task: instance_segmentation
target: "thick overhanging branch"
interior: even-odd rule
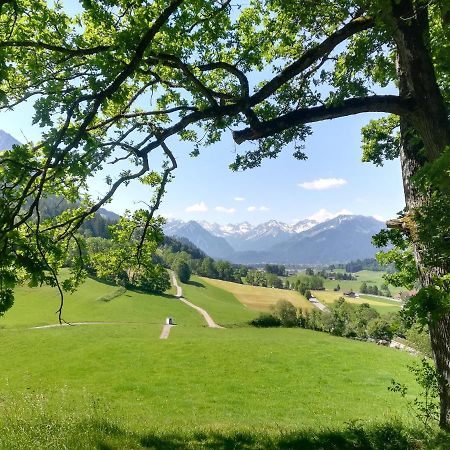
[[[249,140],[255,140],[271,136],[291,128],[309,123],[332,119],[367,112],[381,112],[395,114],[404,116],[410,114],[414,109],[415,105],[413,100],[391,95],[375,95],[370,97],[354,98],[345,100],[338,105],[332,106],[320,106],[295,110],[271,120],[260,122],[257,128],[248,128],[236,131],[233,134],[234,141],[239,144]]]
[[[375,21],[370,17],[357,17],[332,34],[319,44],[304,52],[298,59],[288,66],[277,75],[269,81],[253,95],[249,98],[249,106],[254,106],[260,103],[272,95],[282,86],[290,80],[317,62],[325,57],[337,47],[341,43],[350,37],[360,32],[373,27]]]

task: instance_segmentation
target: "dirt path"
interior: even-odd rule
[[[121,322],[73,322],[69,323],[55,324],[39,326],[32,327],[29,329],[43,329],[60,327],[67,326],[88,325],[115,325]]]
[[[160,337],[160,339],[168,339],[170,332],[171,328],[175,325],[165,324],[163,328]]]
[[[203,316],[209,327],[222,329],[223,327],[217,324],[208,313],[207,311],[200,307],[192,303],[183,297],[182,288],[178,284],[174,272],[170,271],[171,278],[173,286],[176,287],[177,293],[176,291],[176,296],[184,303],[190,307],[196,310]]]
[[[325,312],[329,311],[328,307],[323,304],[316,299],[318,298],[312,297],[307,300],[314,306],[320,310]]]

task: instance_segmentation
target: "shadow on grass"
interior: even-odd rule
[[[188,448],[197,449],[220,449],[224,450],[241,449],[251,450],[262,449],[272,450],[283,449],[320,450],[411,450],[424,449],[431,450],[446,450],[450,438],[449,434],[438,433],[433,436],[419,432],[405,429],[399,425],[383,425],[367,429],[355,427],[336,431],[309,431],[289,432],[270,435],[265,433],[251,432],[222,433],[218,432],[198,432],[187,436],[177,435],[159,435],[151,434],[141,439],[140,445],[147,449],[162,450],[170,449],[179,450]]]
[[[205,287],[205,285],[199,282],[190,280],[187,282],[183,284],[186,284],[192,286],[203,288]]]
[[[29,448],[38,449],[59,448],[87,448],[100,450],[137,449],[170,450],[196,449],[243,450],[286,450],[290,449],[317,450],[449,450],[450,434],[434,430],[428,434],[416,428],[407,428],[396,422],[376,425],[351,425],[339,430],[323,430],[275,431],[253,429],[241,431],[225,430],[179,430],[175,432],[169,429],[140,433],[132,432],[105,419],[93,417],[79,422],[67,421],[59,423],[46,417],[35,422],[8,420],[5,424],[0,422],[0,448]]]

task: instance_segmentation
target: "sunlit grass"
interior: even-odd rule
[[[225,281],[205,278],[200,278],[207,283],[232,293],[240,302],[248,307],[248,308],[260,311],[268,311],[280,300],[285,300],[289,301],[295,306],[304,310],[311,310],[313,305],[297,292],[288,290],[261,287],[257,286],[244,285]]]
[[[412,396],[417,390],[407,366],[415,359],[407,354],[368,343],[349,340],[305,329],[262,329],[235,326],[258,313],[245,307],[231,294],[196,278],[192,284],[183,286],[188,299],[205,308],[218,321],[231,326],[225,329],[209,329],[197,312],[170,296],[153,296],[129,292],[106,303],[97,299],[117,288],[91,280],[68,300],[65,316],[73,321],[105,321],[109,324],[38,329],[28,329],[32,325],[55,321],[53,313],[57,297],[48,288],[18,289],[15,307],[0,319],[0,361],[0,448],[118,448],[265,448],[292,448],[297,439],[323,439],[331,428],[339,442],[349,423],[360,421],[369,427],[397,418],[409,422],[410,417],[405,404],[387,390],[392,378],[409,385]],[[159,340],[163,320],[171,314],[178,325],[172,329],[168,340]]]

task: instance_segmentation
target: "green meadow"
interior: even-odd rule
[[[312,291],[312,294],[321,302],[328,305],[332,304],[342,296],[346,302],[353,304],[358,304],[367,303],[381,314],[385,314],[400,311],[401,307],[401,303],[397,301],[388,299],[387,298],[368,295],[360,295],[359,297],[355,298],[344,296],[342,292],[327,291]]]
[[[405,353],[363,342],[353,341],[303,329],[255,329],[244,324],[260,312],[247,309],[231,294],[195,278],[191,283],[183,286],[185,298],[207,310],[226,329],[209,329],[197,312],[170,295],[158,296],[128,291],[106,302],[100,299],[114,292],[118,288],[89,279],[75,294],[67,296],[64,317],[67,322],[103,322],[96,324],[37,329],[30,327],[56,323],[57,294],[50,288],[19,288],[16,294],[16,305],[0,319],[0,449],[92,448],[103,449],[151,448],[157,449],[186,448],[382,448],[390,439],[400,449],[410,442],[418,427],[403,401],[387,390],[392,378],[409,385],[412,399],[418,389],[406,367],[417,359]],[[174,317],[176,324],[167,340],[158,339],[166,316]],[[443,437],[439,436],[432,443],[438,448]]]
[[[379,289],[382,284],[387,284],[383,278],[384,272],[376,271],[363,270],[353,274],[358,280],[324,280],[324,287],[327,289],[334,289],[339,283],[341,290],[341,292],[353,290],[353,291],[358,292],[360,289],[362,283],[365,282],[369,285],[376,285]],[[400,288],[389,285],[389,288],[393,296],[405,289]],[[341,269],[337,269],[334,271],[344,273],[345,271]]]

